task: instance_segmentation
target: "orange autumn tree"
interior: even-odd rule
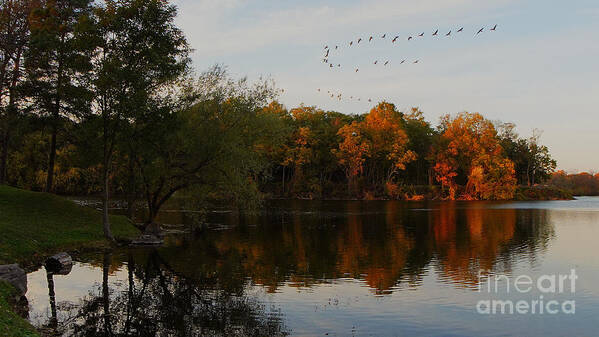
[[[291,166],[294,170],[294,183],[297,184],[303,177],[303,167],[311,162],[312,154],[312,150],[310,146],[312,135],[311,130],[307,127],[299,127],[292,137],[292,145],[287,150],[286,156],[283,162],[283,166]]]
[[[369,152],[369,156],[364,165],[364,175],[368,183],[369,193],[373,191],[376,194],[377,187],[383,187],[387,195],[393,197],[397,197],[399,188],[395,181],[396,176],[398,172],[405,170],[406,164],[416,159],[416,153],[408,149],[409,142],[409,138],[405,130],[406,121],[403,114],[396,109],[395,105],[387,102],[382,102],[370,110],[370,111],[359,124],[364,136],[364,141],[368,144]]]
[[[406,164],[416,159],[416,153],[408,149],[409,139],[407,134],[404,129],[405,121],[401,112],[397,111],[395,105],[387,102],[381,102],[368,113],[361,125],[363,131],[369,142],[370,156],[368,165],[371,182],[375,184],[381,182],[384,184],[392,183],[392,180],[398,171],[405,170]]]
[[[514,164],[504,156],[494,125],[480,114],[463,112],[453,118],[447,115],[442,118],[441,127],[441,135],[435,151],[435,158],[436,162],[434,168],[436,179],[444,188],[448,189],[450,199],[496,199],[512,199],[516,186]],[[459,186],[464,186],[462,193],[458,195]]]
[[[332,149],[332,153],[337,157],[339,164],[343,167],[347,180],[348,188],[348,192],[351,192],[352,186],[356,186],[357,178],[363,171],[363,165],[369,155],[369,145],[364,141],[361,129],[360,128],[360,123],[354,121],[350,124],[345,125],[339,129],[338,136],[342,138],[337,149]]]

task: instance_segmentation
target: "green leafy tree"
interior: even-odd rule
[[[90,35],[93,31],[93,24],[90,17],[93,0],[47,0],[30,14],[30,25],[31,37],[25,60],[28,81],[25,86],[29,95],[34,98],[37,107],[41,114],[49,117],[50,133],[50,145],[48,157],[47,175],[45,191],[52,192],[56,158],[58,133],[64,128],[63,118],[70,119],[79,119],[89,110],[92,97],[89,88],[89,79],[87,75],[91,69],[91,56],[94,49],[94,39]]]
[[[94,112],[101,118],[101,133],[104,201],[103,208],[103,224],[105,236],[112,240],[108,215],[111,167],[116,146],[123,129],[145,114],[154,112],[150,105],[178,78],[187,72],[189,61],[189,47],[182,31],[175,25],[176,7],[165,1],[157,0],[108,0],[94,10],[97,20],[97,35],[99,42],[93,61],[94,77]]]
[[[137,140],[146,144],[138,157],[138,166],[143,184],[143,189],[149,212],[146,224],[155,229],[154,220],[160,209],[175,193],[180,192],[196,199],[216,197],[232,200],[237,205],[250,206],[259,199],[256,177],[268,166],[267,156],[262,155],[259,149],[264,143],[264,134],[272,123],[263,113],[263,109],[276,93],[270,81],[262,81],[250,86],[246,80],[233,81],[222,67],[217,66],[201,75],[198,81],[188,86],[187,90],[182,90],[185,96],[174,105],[156,105],[154,112],[147,116],[155,121],[146,123],[141,136]]]
[[[23,59],[29,39],[29,14],[34,6],[34,2],[25,0],[0,0],[0,140],[1,144],[0,157],[0,183],[6,183],[8,165],[9,149],[11,141],[11,131],[15,131],[19,118],[19,105],[23,99],[19,92],[19,87],[23,80]]]
[[[506,155],[514,164],[516,175],[519,184],[532,185],[543,182],[550,178],[556,167],[556,162],[551,156],[548,148],[544,145],[540,144],[541,131],[535,129],[532,136],[528,139],[520,138],[516,132],[514,123],[498,123],[499,137],[501,145]]]
[[[405,124],[405,130],[409,139],[408,149],[417,154],[416,160],[411,162],[406,165],[406,171],[407,181],[417,185],[432,184],[432,161],[430,156],[433,144],[437,135],[429,122],[425,120],[422,111],[414,107],[408,112],[404,114]]]
[[[558,163],[550,156],[549,149],[544,145],[540,144],[540,138],[542,134],[541,130],[535,129],[532,136],[528,140],[528,151],[526,172],[529,186],[542,182],[550,178]]]

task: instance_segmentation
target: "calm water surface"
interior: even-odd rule
[[[525,202],[405,202],[280,201],[269,203],[262,213],[250,216],[222,212],[209,214],[210,228],[196,235],[175,235],[168,238],[165,246],[157,249],[139,248],[82,256],[68,275],[47,275],[43,268],[28,275],[29,320],[35,325],[60,335],[203,336],[255,335],[342,336],[507,336],[597,336],[599,325],[599,198],[584,197],[573,201]],[[573,268],[578,276],[575,292],[543,294],[536,288],[525,294],[507,290],[503,277],[496,292],[485,292],[489,283],[482,275],[515,277],[527,274],[534,280],[542,275],[568,274]],[[545,301],[575,301],[575,314],[479,314],[476,305],[482,300],[538,300],[542,294]],[[161,221],[172,224],[184,224],[194,217],[192,212],[163,212]]]

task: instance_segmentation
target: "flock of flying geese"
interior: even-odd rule
[[[339,102],[342,98],[342,94],[340,93],[336,93],[330,90],[327,90],[327,95],[334,99],[335,98],[339,100]],[[352,96],[348,96],[350,100],[354,100],[361,101],[361,98]],[[372,102],[372,99],[370,98],[366,101],[371,102]],[[321,90],[319,87],[316,91],[321,92]]]
[[[332,50],[338,50],[342,47],[340,45],[336,45],[329,47],[329,45],[324,45],[324,57],[322,60],[324,64],[328,65],[329,68],[342,68],[340,63],[334,64],[329,58],[330,54]],[[371,34],[366,41],[359,37],[356,41],[352,40],[348,42],[348,47],[358,46],[362,41],[363,43],[370,43],[377,38]],[[396,35],[392,38],[385,33],[380,36],[380,39],[385,39],[389,40],[394,44],[399,41],[400,36]],[[327,94],[332,98],[342,99],[342,93],[334,93],[328,89]],[[421,38],[425,36],[425,32],[412,36],[408,36],[405,40],[410,41],[417,38]],[[372,64],[387,66],[391,63],[389,60],[379,62],[379,60],[375,60]],[[408,63],[417,64],[421,61],[418,59],[408,62],[406,59],[402,59],[399,63],[400,64]],[[477,36],[485,31],[485,27],[481,27],[474,35]],[[430,35],[434,37],[441,35],[438,28]],[[454,34],[461,33],[464,31],[464,27],[461,27],[456,30]],[[441,34],[449,38],[452,34],[452,30],[450,30],[446,34]],[[488,30],[491,31],[497,31],[497,24]],[[355,99],[359,102],[361,98],[350,96],[351,100]],[[355,73],[359,72],[359,68],[356,67],[354,71]],[[320,87],[316,91],[321,92]],[[368,103],[373,100],[368,99]]]

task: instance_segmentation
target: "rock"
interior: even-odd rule
[[[7,265],[0,265],[0,280],[4,280],[11,284],[19,291],[20,295],[24,295],[27,291],[27,275],[25,271],[21,268],[20,268],[18,264],[11,264]]]
[[[132,240],[131,245],[143,246],[152,245],[160,245],[164,242],[163,241],[162,239],[154,235],[148,234],[143,234],[138,237],[137,238]]]
[[[45,264],[46,270],[50,273],[58,275],[65,275],[69,274],[72,268],[73,262],[71,256],[65,252],[61,252],[46,259]]]

